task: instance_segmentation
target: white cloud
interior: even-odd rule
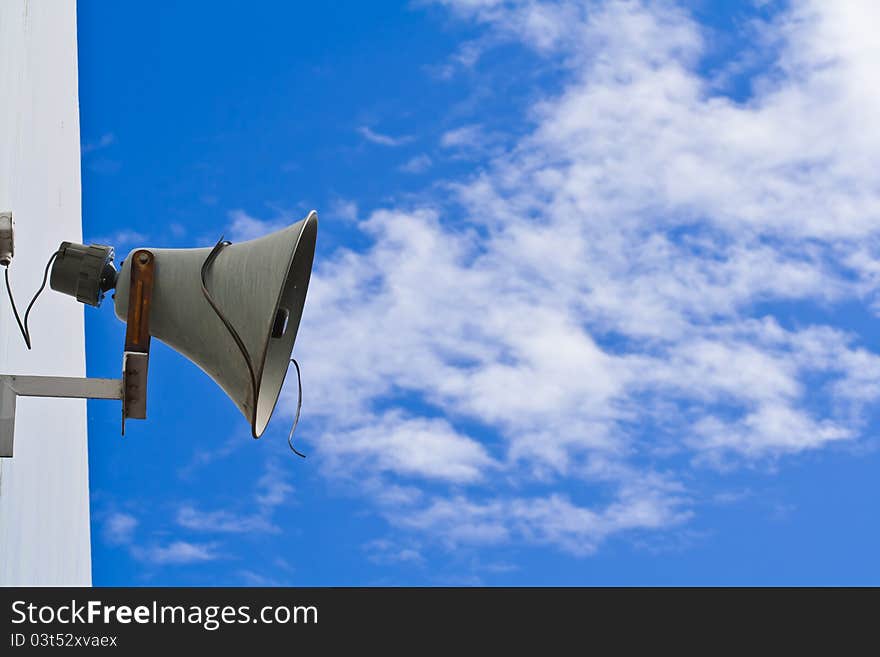
[[[510,538],[510,530],[506,524],[505,504],[496,501],[484,503],[474,502],[462,496],[435,499],[431,504],[417,510],[398,514],[391,517],[392,521],[405,528],[431,534],[437,537],[449,547],[453,549],[462,543],[473,545],[489,545],[504,542]]]
[[[289,471],[273,460],[268,460],[264,472],[257,483],[257,493],[254,500],[264,513],[269,513],[275,508],[288,501],[294,489],[289,482]]]
[[[297,349],[305,373],[307,420],[314,428],[316,455],[329,473],[356,479],[393,526],[452,546],[527,542],[587,555],[613,535],[675,528],[692,514],[692,490],[706,466],[773,463],[789,454],[859,441],[865,421],[864,407],[880,398],[880,360],[832,311],[842,301],[880,308],[880,187],[874,173],[880,166],[880,92],[873,82],[879,46],[868,28],[880,21],[880,6],[869,2],[804,2],[764,26],[775,62],[744,103],[724,97],[697,71],[706,36],[688,14],[666,2],[445,1],[459,15],[487,26],[496,39],[515,39],[560,64],[566,79],[559,94],[536,98],[527,122],[535,127],[498,151],[470,178],[448,183],[455,206],[425,195],[422,203],[377,211],[357,225],[374,243],[361,253],[342,249],[316,265]],[[504,127],[470,125],[444,136],[447,147],[474,144],[480,133]],[[805,308],[817,320],[798,319]]]
[[[416,508],[404,509],[388,508],[385,512],[390,522],[397,526],[429,534],[453,550],[460,545],[494,545],[513,541],[554,546],[577,556],[591,555],[607,537],[618,533],[664,529],[681,524],[691,516],[691,512],[681,508],[686,501],[681,486],[651,472],[629,472],[629,482],[622,486],[613,501],[592,508],[574,503],[568,496],[558,493],[528,497],[515,496],[478,501],[461,495],[434,498],[430,503]]]
[[[440,145],[452,153],[454,157],[466,157],[471,158],[482,157],[503,152],[503,135],[488,131],[482,124],[466,124],[442,133],[440,140]]]
[[[84,154],[89,153],[106,148],[114,144],[116,140],[114,133],[104,133],[98,140],[90,142],[83,143],[81,147],[81,152]]]
[[[426,154],[419,154],[409,159],[409,160],[399,167],[402,172],[416,174],[423,173],[432,167],[432,159]]]
[[[201,511],[190,505],[183,505],[178,510],[176,518],[178,525],[189,530],[219,533],[242,533],[265,532],[275,533],[280,530],[261,514],[242,515],[223,510],[209,512]]]
[[[241,509],[229,508],[205,510],[190,502],[178,504],[174,519],[178,527],[189,532],[218,535],[267,533],[274,534],[281,531],[274,520],[276,509],[288,502],[294,488],[288,483],[289,471],[274,460],[269,459],[266,463],[252,495],[242,500],[238,505]],[[214,541],[204,542],[200,541],[179,540],[163,543],[161,539],[165,532],[161,531],[154,533],[152,540],[135,537],[135,531],[141,523],[132,514],[113,512],[103,516],[103,538],[109,544],[122,547],[136,560],[154,566],[181,565],[211,561],[223,558],[220,542]],[[207,462],[195,462],[183,472],[189,477],[197,467],[204,466]],[[291,570],[285,561],[279,558],[274,565],[283,570]],[[249,581],[254,579],[241,575]]]
[[[402,564],[419,565],[423,564],[425,560],[423,556],[417,548],[397,545],[391,541],[383,539],[377,539],[369,542],[364,546],[364,550],[367,552],[369,560],[376,564],[385,565],[393,565]]]
[[[502,36],[519,40],[542,52],[547,53],[565,46],[573,49],[583,45],[574,42],[578,35],[588,11],[600,3],[570,1],[550,2],[527,0],[432,0],[437,4],[445,6],[463,18],[490,25]],[[625,24],[624,28],[633,27]]]
[[[577,506],[564,496],[554,494],[545,498],[514,501],[509,514],[518,530],[529,540],[557,546],[576,555],[587,555],[593,553],[604,538],[620,531],[662,529],[687,519],[688,513],[677,510],[675,500],[663,494],[640,490],[635,492],[624,491],[619,500],[598,512],[592,509]]]
[[[222,557],[217,553],[215,544],[193,543],[185,541],[175,541],[165,545],[155,545],[148,547],[132,546],[132,555],[137,559],[152,565],[182,565],[212,561]]]
[[[123,229],[111,234],[97,237],[88,241],[92,244],[110,245],[117,249],[147,246],[150,239],[148,234],[129,229]]]
[[[412,137],[406,135],[397,137],[377,132],[366,126],[360,126],[357,132],[369,142],[384,146],[395,147],[403,145],[412,141]]]
[[[138,524],[137,518],[129,514],[120,512],[112,512],[105,517],[103,525],[103,534],[104,538],[108,543],[116,545],[123,545],[128,544],[132,541],[135,530]]]
[[[353,222],[357,221],[358,215],[358,205],[354,201],[348,200],[338,199],[331,205],[329,213],[331,217],[340,219],[346,222]]]
[[[238,571],[237,575],[241,578],[245,586],[252,587],[275,587],[284,586],[284,583],[273,577],[269,577],[250,570],[245,569]]]
[[[233,434],[223,442],[213,449],[209,451],[205,450],[195,450],[189,463],[179,469],[178,474],[182,479],[188,479],[199,470],[207,466],[216,461],[225,459],[248,443],[244,439],[244,435]]]
[[[288,501],[294,489],[288,482],[289,472],[273,460],[268,460],[263,472],[257,482],[254,494],[245,500],[243,505],[248,511],[240,512],[228,509],[221,509],[210,511],[203,510],[191,503],[183,503],[177,508],[176,521],[179,526],[190,531],[225,534],[246,533],[278,533],[280,530],[273,520],[273,514],[276,508]],[[236,436],[240,441],[242,436]]]
[[[338,468],[351,472],[365,470],[372,474],[390,472],[404,477],[413,476],[462,483],[472,482],[481,479],[485,471],[492,469],[495,464],[486,451],[478,442],[457,433],[444,419],[404,418],[400,413],[394,412],[375,418],[375,423],[346,430],[340,429],[325,435],[322,441],[322,451]]]
[[[261,219],[241,209],[234,209],[227,213],[229,221],[223,232],[224,238],[233,242],[240,242],[258,238],[287,227],[305,218],[307,212],[299,213],[286,209],[269,205],[274,216],[268,219]],[[357,206],[353,204],[348,204],[344,201],[339,201],[333,208],[332,214],[336,212],[343,213],[335,216],[348,220],[346,213],[357,212]],[[217,238],[216,236],[208,236],[207,240],[212,245]]]
[[[445,132],[441,137],[441,145],[448,148],[457,147],[473,147],[477,146],[483,142],[483,135],[481,126],[474,124],[459,127]]]
[[[179,540],[164,544],[154,542],[147,545],[135,539],[135,532],[140,523],[137,518],[130,514],[122,512],[110,512],[103,519],[103,536],[105,541],[112,545],[125,548],[134,559],[155,566],[188,564],[215,560],[221,557],[215,543],[195,543]]]
[[[230,223],[225,234],[225,238],[235,242],[251,240],[279,230],[290,224],[287,217],[279,217],[269,220],[263,220],[255,217],[240,209],[229,211]]]

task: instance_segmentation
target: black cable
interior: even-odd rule
[[[288,437],[288,444],[290,448],[294,453],[303,458],[306,458],[306,455],[298,451],[292,444],[292,440],[294,433],[299,421],[302,403],[302,388],[300,367],[295,359],[290,359],[296,369],[298,381],[298,401],[295,418]]]
[[[27,348],[31,350],[31,345],[27,333],[22,324],[13,296],[9,279],[9,269],[7,265],[5,268],[5,277],[6,287],[10,303],[12,307],[15,318],[21,333],[25,341]]]
[[[48,278],[50,268],[54,260],[62,252],[58,250],[50,256],[45,268],[42,283],[30,302],[26,309],[23,323],[19,315],[14,299],[9,278],[9,269],[8,264],[5,269],[5,282],[8,295],[13,311],[16,320],[25,343],[28,350],[32,350],[32,344],[28,324],[28,319],[31,311],[35,303],[39,296],[45,288]]]
[[[251,380],[253,397],[252,432],[252,438],[257,439],[256,431],[257,413],[257,384],[252,361],[247,349],[238,333],[216,304],[207,288],[206,278],[207,270],[219,254],[221,250],[232,243],[221,238],[203,263],[201,270],[201,284],[203,294],[214,311],[225,326],[236,343],[246,363]]]
[[[247,365],[251,381],[253,396],[252,435],[256,440],[257,402],[257,384],[252,360],[248,351],[237,331],[217,305],[207,288],[206,275],[208,270],[222,249],[231,244],[221,237],[205,260],[201,268],[201,283],[203,295],[219,318],[223,323],[236,343]],[[302,392],[301,371],[298,363],[295,359],[291,359],[297,372],[298,392],[298,400],[295,418],[288,437],[288,445],[293,452],[304,459],[306,455],[300,452],[293,446],[292,439],[300,418],[302,403]]]

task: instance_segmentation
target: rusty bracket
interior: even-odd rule
[[[142,249],[132,254],[131,275],[123,365],[122,435],[124,435],[126,418],[146,419],[147,380],[150,342],[149,322],[154,279],[155,261],[154,255],[150,251]]]

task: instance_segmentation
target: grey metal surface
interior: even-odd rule
[[[148,249],[154,254],[156,265],[150,323],[151,334],[191,360],[210,376],[235,403],[250,423],[255,403],[257,409],[254,436],[259,437],[265,429],[276,403],[284,380],[303,310],[311,271],[317,233],[317,213],[311,212],[304,220],[264,237],[228,246],[220,252],[207,274],[206,283],[217,304],[239,333],[254,363],[258,389],[255,401],[247,368],[234,339],[202,295],[200,270],[211,249]],[[115,297],[115,311],[118,318],[125,321],[129,297],[130,255],[120,271]],[[286,327],[281,337],[270,337],[279,307],[289,312]]]
[[[19,396],[30,396],[64,398],[106,399],[122,399],[122,379],[71,377],[39,376],[15,375],[2,375],[0,379]]]
[[[61,245],[51,271],[50,286],[53,290],[72,296],[82,303],[94,306],[99,306],[104,297],[105,291],[111,287],[108,283],[115,282],[115,270],[110,264],[114,257],[114,250],[111,246],[92,245],[88,246],[65,241]],[[107,277],[112,277],[112,281],[107,281]]]
[[[147,389],[149,354],[142,352],[125,352],[123,358],[123,435],[124,433],[124,423],[126,418],[139,419],[146,419]]]
[[[11,263],[14,255],[14,224],[12,212],[0,212],[0,265],[7,266]]]
[[[17,395],[12,387],[8,385],[3,379],[0,379],[0,458],[10,458],[13,456],[15,411]]]

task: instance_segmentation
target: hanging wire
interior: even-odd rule
[[[27,348],[31,350],[31,345],[27,333],[22,324],[14,299],[11,289],[8,266],[5,266],[5,277],[6,287],[10,303],[17,323],[21,333],[25,341]]]
[[[253,363],[249,353],[243,341],[237,331],[217,305],[207,288],[206,276],[209,268],[222,249],[231,244],[221,237],[204,262],[201,268],[201,285],[203,294],[236,343],[246,363],[251,381],[253,405],[253,410],[251,422],[252,426],[252,438],[257,439],[256,431],[257,413],[257,394],[258,390]]]
[[[288,436],[288,444],[290,448],[294,453],[303,458],[306,458],[306,455],[300,452],[293,446],[292,439],[300,418],[300,414],[302,405],[302,390],[301,373],[299,365],[295,359],[291,359],[290,361],[295,367],[297,373],[298,395],[298,400],[295,418]]]
[[[256,440],[257,404],[257,397],[258,389],[253,362],[246,346],[235,328],[220,309],[209,292],[206,279],[208,270],[224,247],[232,244],[221,236],[201,267],[201,284],[203,295],[219,318],[227,329],[234,340],[246,363],[250,377],[253,397],[252,435]],[[300,366],[295,359],[289,359],[297,371],[298,401],[294,421],[288,436],[288,445],[293,452],[304,459],[306,455],[298,451],[294,446],[292,440],[299,422],[302,404],[302,386]]]
[[[32,350],[32,343],[28,323],[29,316],[34,305],[40,295],[45,288],[49,273],[50,268],[56,257],[62,253],[60,249],[50,256],[45,268],[41,285],[34,295],[26,309],[23,323],[17,309],[11,287],[9,276],[9,266],[6,264],[4,273],[6,287],[9,300],[17,323],[28,350]]]

